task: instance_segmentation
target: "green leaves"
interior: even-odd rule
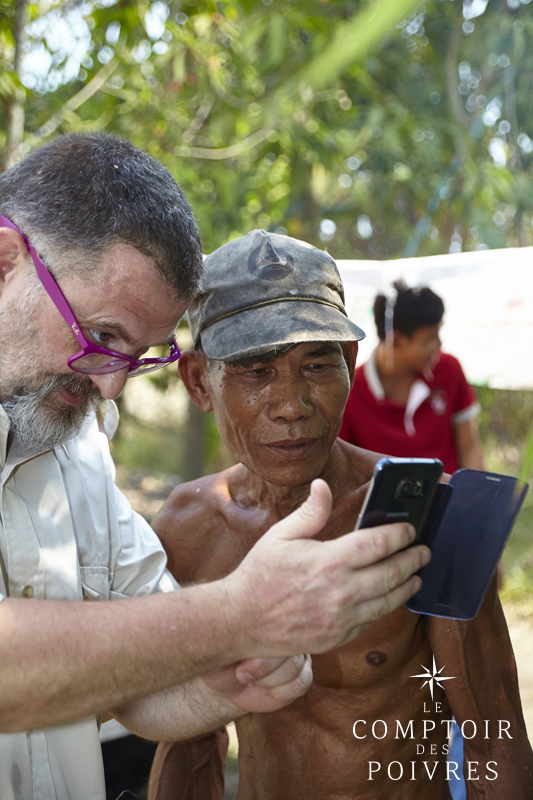
[[[386,0],[329,2],[276,0],[270,4],[241,0],[181,2],[121,0],[112,4],[83,6],[92,42],[77,78],[45,94],[26,92],[26,149],[59,132],[99,126],[130,139],[159,159],[180,179],[199,220],[206,252],[256,226],[284,230],[322,246],[326,243],[337,257],[396,258],[409,246],[420,254],[447,252],[453,235],[463,248],[533,243],[533,208],[530,143],[533,148],[533,115],[530,102],[533,69],[532,26],[526,7],[504,11],[492,2],[465,34],[461,3],[434,2],[422,8],[409,0]],[[18,85],[9,63],[16,0],[0,2],[0,36],[4,69],[0,70],[0,102],[6,104]],[[76,4],[56,1],[48,6],[31,5],[32,17],[51,7],[67,18]],[[43,27],[31,27],[30,51],[48,47]],[[320,221],[333,218],[337,228],[332,240],[320,239]],[[363,239],[354,221],[362,214],[370,219],[371,234]],[[155,32],[147,23],[147,13],[164,21]],[[57,72],[68,59],[60,53],[55,56]],[[0,146],[6,115],[0,113]]]

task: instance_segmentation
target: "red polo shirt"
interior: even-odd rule
[[[445,472],[453,473],[458,467],[453,431],[455,425],[471,418],[480,411],[474,390],[467,382],[458,360],[449,354],[441,353],[436,365],[418,376],[411,389],[407,405],[403,406],[385,397],[384,391],[376,369],[374,352],[368,362],[356,369],[354,386],[348,399],[339,436],[348,442],[370,450],[398,457],[428,457],[441,459]]]

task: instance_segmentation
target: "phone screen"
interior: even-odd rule
[[[472,619],[477,614],[528,489],[527,484],[507,476],[465,469],[454,473],[450,482],[453,492],[431,547],[433,560],[419,572],[423,582],[420,591],[407,602],[408,608],[415,612],[459,619]]]

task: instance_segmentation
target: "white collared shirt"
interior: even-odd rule
[[[114,469],[101,417],[92,414],[80,435],[63,447],[42,451],[23,451],[15,440],[6,456],[9,419],[0,405],[0,600],[7,596],[43,599],[100,601],[148,595],[153,592],[174,590],[176,583],[166,570],[166,556],[158,539],[146,521],[132,510],[127,500],[114,485]],[[96,718],[92,716],[71,724],[16,734],[0,734],[0,800],[105,800],[103,766]]]

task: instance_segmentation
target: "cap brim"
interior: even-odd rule
[[[240,312],[212,324],[202,331],[201,338],[202,348],[209,358],[226,361],[240,357],[254,355],[291,344],[312,341],[357,341],[365,338],[365,333],[337,309],[320,303],[296,301],[274,303]]]

